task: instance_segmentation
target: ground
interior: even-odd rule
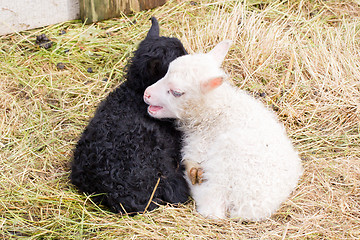
[[[359,144],[360,90],[360,6],[357,0],[345,0],[233,1],[203,1],[170,1],[162,7],[128,16],[124,16],[92,25],[84,25],[78,20],[0,37],[0,236],[5,239],[12,238],[116,239],[120,238],[173,239],[250,239],[360,239],[360,148]],[[303,161],[305,171],[298,187],[291,196],[270,219],[257,223],[231,220],[218,221],[205,219],[196,213],[193,202],[180,206],[164,206],[154,211],[134,217],[122,216],[111,213],[93,203],[69,184],[69,164],[75,144],[99,102],[114,88],[122,83],[123,68],[132,51],[145,35],[150,26],[149,18],[153,15],[159,19],[162,34],[179,37],[189,52],[207,51],[224,38],[233,40],[233,45],[223,65],[236,86],[247,91],[274,110],[284,124]],[[36,43],[36,37],[44,33],[52,43],[47,49]]]

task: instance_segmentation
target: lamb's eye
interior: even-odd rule
[[[170,90],[171,94],[175,97],[180,97],[185,93],[183,92],[176,91],[174,90]]]

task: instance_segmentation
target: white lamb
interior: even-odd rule
[[[179,128],[184,134],[182,154],[187,173],[187,179],[199,213],[207,218],[239,218],[249,220],[260,220],[270,217],[295,188],[302,173],[301,161],[286,134],[284,127],[277,121],[276,116],[258,101],[243,91],[232,86],[224,80],[228,77],[220,67],[231,45],[231,41],[225,40],[219,44],[207,54],[196,54],[179,57],[170,64],[167,74],[156,83],[147,88],[144,94],[144,100],[149,105],[148,112],[154,118],[174,118],[178,119]]]

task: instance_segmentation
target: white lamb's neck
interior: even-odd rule
[[[204,97],[196,99],[197,100],[192,99],[183,110],[184,110],[182,116],[178,121],[181,129],[191,131],[195,129],[202,128],[206,128],[213,127],[216,125],[221,124],[221,120],[224,119],[224,115],[229,114],[231,108],[232,108],[230,99],[234,91],[233,87],[226,83],[225,83],[220,86],[207,94]]]

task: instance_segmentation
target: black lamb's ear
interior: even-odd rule
[[[147,65],[150,76],[156,76],[160,74],[161,70],[161,60],[159,59],[151,59],[148,63]]]
[[[159,25],[157,19],[154,17],[151,18],[152,24],[152,25],[146,37],[146,39],[149,38],[155,37],[159,37]]]

